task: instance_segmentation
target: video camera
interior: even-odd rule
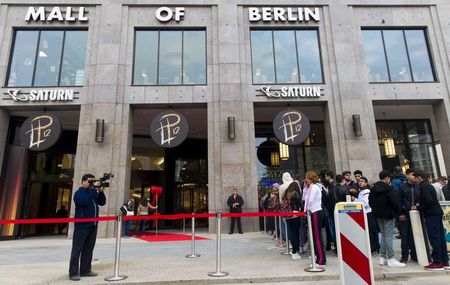
[[[90,186],[91,186],[94,188],[108,187],[110,186],[109,179],[114,177],[114,174],[110,173],[104,173],[103,176],[98,179],[94,180],[90,180],[89,182]],[[100,182],[100,185],[94,185],[95,182]]]

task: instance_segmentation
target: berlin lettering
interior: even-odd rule
[[[307,8],[299,8],[265,7],[260,8],[256,7],[249,7],[248,10],[249,22],[257,22],[261,20],[264,22],[268,22],[272,21],[279,22],[306,22],[312,20],[319,22],[320,20],[319,8],[313,8],[315,9]]]
[[[36,9],[35,7],[29,7],[26,14],[25,19],[26,22],[35,21],[50,22],[56,20],[60,22],[65,22],[63,21],[72,22],[78,21],[82,22],[86,22],[90,19],[86,16],[87,12],[84,7],[79,7],[77,12],[71,7],[67,7],[62,11],[60,7],[53,7],[51,11],[46,11],[45,7],[41,6]]]
[[[269,86],[261,86],[259,91],[262,91],[264,95],[270,98],[298,98],[296,97],[305,98],[318,98],[322,96],[321,92],[321,88],[318,86],[296,86],[282,87],[278,90],[274,90]]]
[[[20,92],[20,89],[10,89],[4,94],[9,95],[10,99],[11,99],[17,102],[26,102],[49,101],[74,101],[74,89],[48,89],[30,90],[28,93]]]

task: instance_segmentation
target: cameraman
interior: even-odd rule
[[[74,226],[74,230],[71,255],[69,273],[70,280],[75,281],[79,281],[81,276],[93,277],[98,274],[91,271],[91,264],[93,251],[96,240],[98,222],[77,222]],[[99,205],[102,206],[106,204],[106,197],[104,193],[104,189],[101,185],[100,181],[95,180],[95,176],[91,174],[85,174],[82,178],[82,186],[76,191],[74,196],[75,208],[75,218],[95,218],[99,216]]]

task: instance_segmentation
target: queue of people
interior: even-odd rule
[[[379,256],[379,265],[397,268],[404,268],[408,262],[417,262],[417,256],[409,211],[418,210],[422,216],[424,229],[431,245],[431,263],[423,268],[431,271],[450,270],[442,218],[443,214],[439,201],[450,200],[450,189],[446,178],[442,177],[432,185],[430,175],[421,170],[414,170],[410,169],[403,173],[401,167],[396,167],[394,173],[384,170],[379,173],[379,180],[371,185],[361,171],[357,170],[353,172],[354,181],[350,171],[345,171],[341,174],[335,176],[332,171],[326,171],[319,176],[314,171],[307,172],[303,181],[293,179],[289,173],[285,172],[282,176],[283,184],[274,183],[268,194],[264,196],[261,204],[266,212],[279,211],[283,212],[310,211],[312,215],[312,227],[317,267],[325,267],[326,261],[326,252],[333,250],[337,256],[334,210],[337,202],[345,202],[348,196],[354,201],[362,202],[367,216],[371,251],[373,256]],[[286,221],[289,241],[292,245],[292,260],[300,260],[306,241],[306,222],[304,217],[285,217]],[[279,244],[285,243],[284,228],[276,228],[277,218],[266,218],[266,230],[275,237],[279,237]],[[401,241],[401,256],[400,260],[395,259],[393,245],[394,233],[398,230]],[[326,240],[322,231],[326,232]],[[275,229],[279,231],[274,234]],[[279,224],[284,225],[284,221]]]

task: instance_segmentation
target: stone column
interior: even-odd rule
[[[381,164],[375,123],[372,103],[367,92],[367,79],[364,75],[364,63],[359,53],[359,48],[355,45],[359,30],[353,23],[353,14],[352,7],[340,4],[330,4],[326,21],[333,24],[330,29],[332,44],[328,44],[328,48],[333,48],[329,52],[339,56],[330,58],[334,63],[336,72],[335,79],[339,84],[333,83],[333,101],[335,105],[334,114],[330,112],[331,127],[336,129],[333,138],[334,150],[339,152],[340,158],[335,157],[336,169],[338,173],[348,169],[352,171],[359,169],[373,182],[381,168]],[[352,114],[359,114],[362,128],[362,137],[356,137],[353,133]]]
[[[104,191],[107,197],[107,204],[100,208],[100,215],[105,216],[115,215],[128,196],[130,171],[131,164],[130,160],[132,143],[132,112],[130,112],[130,105],[123,103],[124,83],[118,80],[124,80],[124,76],[119,76],[124,70],[124,64],[120,64],[123,57],[118,54],[125,52],[121,50],[122,10],[122,4],[106,4],[101,6],[101,10],[98,14],[102,15],[101,21],[94,31],[98,40],[98,44],[89,59],[93,66],[88,73],[91,79],[88,89],[88,97],[87,104],[81,106],[79,130],[74,181],[74,190],[77,190],[80,184],[82,175],[86,173],[93,173],[97,178],[111,171],[115,176],[110,180],[111,186]],[[98,237],[111,237],[115,236],[114,227],[114,222],[100,222],[98,230]],[[103,142],[95,143],[96,119],[104,119],[104,137]]]
[[[449,104],[448,100],[443,100],[434,104],[433,107],[437,129],[433,131],[435,131],[434,136],[438,138],[438,142],[441,146],[444,159],[445,169],[446,167],[447,173],[450,169],[450,119],[449,121],[450,115]],[[441,173],[442,176],[446,173]]]
[[[8,111],[2,108],[0,108],[0,173],[2,172],[3,160],[5,156],[4,156],[6,149],[7,144],[7,140],[9,124],[9,118],[10,116]]]
[[[214,64],[214,93],[212,101],[208,105],[208,134],[208,157],[210,166],[209,179],[209,210],[226,212],[230,211],[226,204],[227,197],[231,195],[233,187],[237,187],[245,202],[243,209],[248,212],[258,210],[256,179],[256,168],[254,158],[254,141],[253,106],[248,100],[241,83],[246,81],[245,74],[240,70],[245,70],[245,65],[241,65],[241,52],[243,43],[238,36],[239,32],[238,18],[240,9],[235,1],[220,2],[213,14],[216,19],[214,19],[217,30],[213,31],[213,52],[216,53],[213,58]],[[258,231],[258,221],[255,217],[251,219],[242,219],[243,231]],[[235,117],[235,139],[228,139],[228,117]],[[223,226],[223,231],[229,231],[229,219],[224,219]],[[215,219],[210,219],[210,232],[215,232]]]

